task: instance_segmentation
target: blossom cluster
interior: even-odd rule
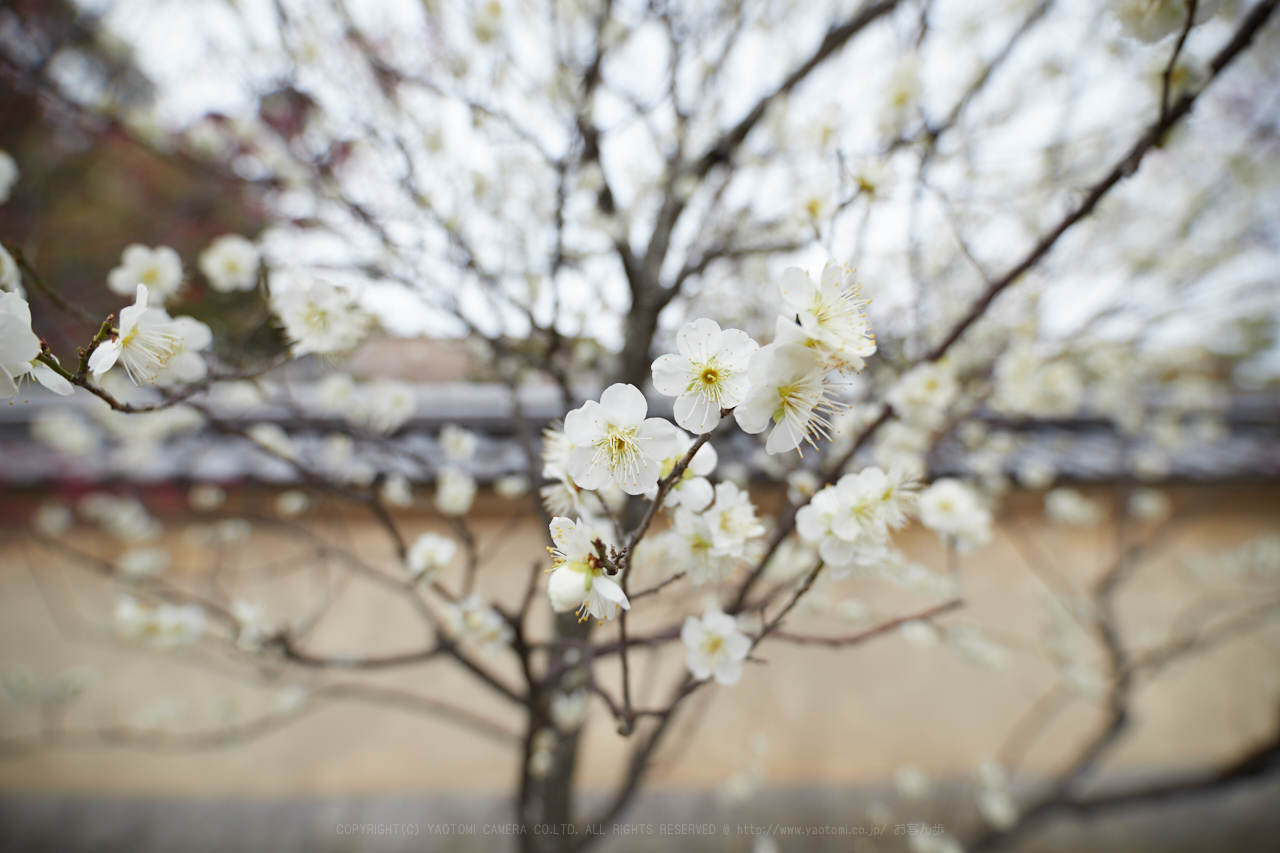
[[[805,541],[816,544],[820,557],[832,570],[833,577],[840,577],[849,573],[855,565],[872,566],[884,561],[889,532],[904,526],[915,499],[915,487],[910,479],[895,471],[888,474],[878,467],[868,467],[857,473],[845,475],[836,483],[817,492],[808,504],[799,509],[796,516],[797,531]]]

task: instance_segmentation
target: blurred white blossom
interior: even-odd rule
[[[134,295],[139,286],[144,288],[150,301],[157,306],[163,306],[181,287],[183,274],[181,260],[177,252],[168,246],[160,246],[153,249],[139,244],[132,244],[124,250],[120,265],[108,273],[108,286],[113,293],[122,296]]]
[[[213,290],[224,293],[251,290],[256,287],[260,258],[259,250],[251,241],[237,234],[228,234],[216,238],[199,256],[198,264]]]
[[[690,616],[686,618],[681,631],[681,639],[686,648],[685,662],[688,669],[695,679],[706,680],[713,678],[722,685],[734,685],[740,681],[743,663],[751,649],[751,640],[739,630],[733,617],[717,610],[710,610],[701,617]]]

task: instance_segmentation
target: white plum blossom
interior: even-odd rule
[[[550,530],[555,546],[551,551],[555,562],[548,581],[548,593],[553,609],[557,612],[577,611],[582,622],[589,616],[601,620],[613,619],[619,606],[624,610],[630,610],[630,603],[621,587],[607,575],[586,527],[563,516],[551,520]]]
[[[1037,458],[1024,460],[1018,464],[1015,473],[1018,483],[1025,488],[1034,491],[1041,491],[1051,487],[1057,476],[1057,469],[1049,460]]]
[[[118,496],[101,492],[93,492],[81,498],[77,507],[82,516],[101,525],[103,529],[116,538],[131,542],[148,541],[157,538],[163,530],[161,522],[150,515],[145,506],[135,498]]]
[[[444,617],[449,631],[456,640],[471,643],[488,655],[499,650],[509,643],[513,635],[512,629],[495,608],[484,605],[477,595],[469,595],[456,604],[446,604],[444,611]]]
[[[802,505],[815,495],[821,484],[819,476],[813,471],[805,468],[797,468],[786,475],[788,502],[796,506]]]
[[[1168,518],[1173,512],[1173,502],[1167,493],[1159,489],[1148,487],[1142,487],[1133,490],[1127,502],[1127,512],[1134,519],[1145,522],[1161,522]]]
[[[276,456],[286,459],[295,459],[298,454],[298,448],[285,430],[275,423],[261,422],[250,426],[246,431],[246,436],[261,447]]]
[[[982,787],[975,790],[975,802],[979,812],[990,825],[999,830],[1007,830],[1016,824],[1019,816],[1017,807],[1007,790]]]
[[[449,566],[458,550],[457,543],[451,538],[432,532],[426,532],[417,537],[407,550],[405,559],[412,577],[430,580],[437,574]]]
[[[746,433],[759,434],[768,428],[771,423],[775,425],[766,442],[766,453],[773,455],[796,449],[805,441],[816,448],[815,436],[829,437],[833,427],[824,415],[835,413],[842,405],[828,398],[827,372],[821,358],[814,350],[794,344],[772,344],[759,350],[751,360],[748,370],[751,385],[748,395],[734,410],[736,422]]]
[[[206,378],[208,374],[208,364],[199,353],[211,347],[213,339],[211,330],[206,324],[188,316],[181,316],[170,320],[164,311],[150,308],[149,313],[156,313],[156,323],[170,322],[177,327],[179,337],[174,352],[165,369],[156,376],[155,384],[165,388],[198,382]]]
[[[7,202],[10,196],[13,186],[19,178],[19,170],[14,158],[6,151],[0,148],[0,204]]]
[[[681,629],[681,639],[686,648],[685,662],[688,669],[695,679],[703,681],[713,678],[720,684],[730,686],[738,683],[741,677],[743,664],[752,647],[751,639],[740,631],[734,618],[717,610],[706,611],[702,617],[688,616]]]
[[[476,493],[476,483],[471,475],[460,469],[449,467],[441,470],[437,477],[434,504],[441,513],[447,516],[456,517],[465,515],[470,509]]]
[[[321,281],[315,281],[308,287],[299,287],[272,294],[272,309],[282,322],[286,334],[292,343],[292,353],[297,356],[313,353],[320,355],[332,355],[351,351],[363,339],[373,325],[373,317],[356,303],[354,295],[344,288]]]
[[[572,480],[568,472],[569,459],[575,447],[562,430],[551,427],[543,430],[543,439],[541,451],[543,462],[542,476],[552,482],[540,488],[539,493],[544,507],[551,516],[579,516],[582,511],[582,493]]]
[[[716,322],[704,318],[682,326],[677,335],[677,354],[663,355],[652,363],[654,386],[663,395],[676,397],[674,412],[676,423],[696,434],[710,433],[720,422],[722,409],[732,409],[742,401],[749,387],[747,372],[748,365],[759,345],[744,332],[736,329],[722,330]]]
[[[236,624],[237,634],[237,646],[243,649],[251,651],[260,649],[266,636],[271,633],[271,629],[265,624],[261,606],[244,599],[237,599],[231,604],[230,612]]]
[[[108,288],[119,296],[130,296],[138,286],[145,286],[153,304],[162,305],[177,292],[182,283],[182,265],[178,252],[167,246],[160,246],[153,249],[139,244],[131,244],[122,253],[121,265],[111,270],[108,276]]]
[[[557,692],[553,695],[550,707],[550,714],[557,729],[566,734],[573,732],[580,728],[585,720],[588,707],[588,694],[586,689],[581,687],[571,692]]]
[[[275,504],[275,510],[282,518],[294,518],[305,512],[309,505],[310,501],[306,493],[299,490],[293,489],[281,493],[277,498]]]
[[[804,541],[817,544],[819,556],[833,569],[832,577],[841,578],[855,565],[869,566],[877,564],[885,557],[889,528],[900,528],[906,522],[908,509],[914,495],[909,483],[899,472],[888,476],[880,468],[870,467],[855,474],[844,475],[835,485],[824,488],[806,505],[798,509],[796,517],[797,530]]]
[[[339,372],[332,372],[324,376],[316,385],[316,402],[319,408],[328,413],[344,414],[353,411],[357,406],[357,387],[353,379],[349,375]]]
[[[413,505],[413,494],[408,480],[403,475],[395,474],[386,478],[379,490],[380,497],[390,505],[401,508],[407,508]]]
[[[921,60],[918,54],[913,52],[902,55],[892,70],[884,90],[884,103],[880,117],[880,129],[885,136],[895,136],[901,133],[905,126],[915,118],[922,93],[921,72]]]
[[[1005,830],[1013,826],[1018,821],[1018,809],[1008,791],[1008,777],[1003,767],[992,759],[984,759],[977,767],[975,771],[976,786],[974,791],[975,801],[979,812],[987,822],[997,829]]]
[[[847,373],[861,370],[865,365],[865,360],[876,352],[876,343],[865,314],[866,301],[861,299],[860,289],[853,276],[853,271],[829,262],[824,266],[819,283],[815,284],[807,273],[796,267],[788,268],[782,272],[781,287],[783,298],[799,319],[798,327],[786,318],[779,317],[777,343],[800,343],[802,334],[805,345],[812,347],[821,355],[830,369]]]
[[[73,457],[85,457],[97,450],[101,442],[101,433],[78,412],[64,408],[52,408],[39,412],[33,420],[30,429],[32,437],[60,453]]]
[[[144,604],[129,595],[119,595],[116,600],[113,616],[117,632],[123,637],[141,640],[160,650],[169,650],[198,642],[204,633],[206,619],[203,610],[196,604],[176,605],[166,602],[155,605]]]
[[[565,419],[565,434],[575,446],[569,457],[568,472],[576,486],[594,491],[613,481],[627,494],[638,495],[657,484],[663,460],[672,455],[679,439],[676,428],[660,418],[646,418],[647,402],[643,394],[633,385],[615,384],[604,391],[599,402],[587,401],[583,406],[568,413]]]
[[[995,391],[990,400],[993,409],[1002,413],[1033,416],[1040,418],[1063,418],[1074,414],[1081,406],[1085,394],[1084,382],[1079,371],[1071,362],[1061,359],[1047,361],[1036,354],[1030,345],[1022,344],[1011,348],[1000,358],[995,367]]]
[[[582,510],[579,491],[566,479],[558,480],[543,486],[538,490],[544,508],[550,515],[576,516],[580,515]]]
[[[712,507],[703,513],[710,531],[713,547],[722,554],[738,557],[744,556],[748,540],[763,535],[765,530],[756,517],[755,508],[748,493],[731,482],[721,482],[715,486]]]
[[[718,462],[718,455],[713,446],[708,442],[702,445],[694,455],[678,480],[673,483],[664,500],[663,505],[670,508],[684,506],[695,511],[701,511],[710,504],[714,496],[713,488],[707,477],[715,468]],[[678,462],[683,459],[694,441],[682,431],[677,431],[680,441],[674,453],[661,463],[660,478],[668,477]],[[645,497],[651,501],[656,498],[658,489],[656,484],[645,492]]]
[[[160,547],[147,547],[143,548],[130,549],[119,556],[115,562],[116,569],[123,577],[135,580],[157,576],[164,573],[172,563],[172,554],[168,549]]]
[[[707,517],[683,506],[675,511],[671,527],[664,535],[665,555],[673,574],[683,572],[695,586],[722,581],[745,562],[745,553],[735,540],[727,540],[728,548],[717,547]]]
[[[946,361],[921,363],[904,373],[886,396],[886,400],[900,416],[913,423],[931,427],[938,423],[959,394],[959,385],[953,369]]]
[[[22,284],[21,272],[16,262],[7,250],[0,246],[0,291],[12,293],[25,298],[25,291]]]
[[[214,290],[223,293],[252,290],[257,284],[260,256],[258,248],[249,240],[238,234],[227,234],[217,238],[199,255],[198,266]]]
[[[19,384],[23,377],[33,377],[42,385],[60,395],[65,396],[72,394],[75,388],[48,365],[36,359],[41,353],[40,339],[32,332],[30,309],[25,299],[13,292],[0,292],[0,399],[7,399],[19,394]]]
[[[371,384],[365,392],[365,407],[362,413],[365,425],[375,432],[385,435],[389,435],[395,432],[409,420],[416,412],[417,402],[412,386],[400,381],[385,379]]]
[[[119,327],[113,339],[102,342],[90,356],[89,367],[95,379],[101,381],[103,375],[119,361],[135,385],[140,386],[143,382],[152,383],[166,369],[182,343],[182,329],[162,312],[148,311],[148,289],[144,284],[137,284],[135,304],[121,310]]]
[[[512,473],[499,478],[493,484],[494,493],[507,500],[515,500],[528,493],[530,486],[529,479],[521,474]]]
[[[503,31],[503,24],[502,20],[503,8],[502,3],[497,0],[487,0],[476,5],[472,20],[472,32],[477,42],[486,43],[492,41],[500,36]]]
[[[1061,487],[1048,492],[1044,497],[1045,518],[1055,525],[1081,527],[1093,527],[1101,522],[1105,514],[1104,509],[1098,503],[1087,498],[1076,489]]]
[[[945,542],[961,553],[966,553],[990,541],[992,533],[992,519],[990,511],[982,505],[977,494],[972,488],[953,478],[940,478],[920,494],[918,501],[918,512],[920,520],[925,526],[939,534]]]
[[[448,459],[457,462],[465,462],[473,457],[478,446],[478,437],[474,432],[451,424],[444,427],[441,431],[439,438],[440,445]]]
[[[563,430],[552,427],[543,430],[543,439],[541,453],[544,465],[541,473],[544,478],[565,480],[569,478],[568,471],[569,459],[574,447]]]

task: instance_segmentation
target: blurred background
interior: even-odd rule
[[[15,850],[517,850],[512,801],[528,781],[526,712],[446,657],[380,664],[430,641],[395,545],[433,531],[464,544],[439,578],[514,613],[548,561],[541,431],[616,380],[644,388],[652,415],[671,416],[671,400],[653,392],[648,365],[698,316],[773,340],[782,268],[856,265],[879,351],[840,391],[850,405],[819,452],[768,456],[756,436],[722,425],[715,478],[747,488],[770,535],[785,528],[827,475],[869,464],[970,483],[994,518],[989,543],[961,555],[918,522],[898,534],[892,560],[817,583],[786,623],[802,640],[765,645],[738,685],[698,691],[671,720],[636,802],[598,841],[603,851],[1273,850],[1280,835],[1280,279],[1280,29],[1265,2],[612,2],[13,0],[0,5],[0,146],[17,166],[0,209],[0,241],[15,260],[39,335],[66,366],[127,297],[107,285],[127,246],[172,247],[183,266],[164,306],[210,327],[207,376],[183,390],[102,386],[140,407],[181,392],[185,404],[137,416],[110,410],[82,388],[66,401],[33,384],[0,410],[0,846]],[[600,695],[553,725],[579,745],[572,776],[586,821],[624,777],[632,749]],[[276,300],[319,278],[347,288],[367,327],[344,352],[301,352]],[[120,637],[120,595],[147,597],[158,577],[223,609],[191,642]],[[987,293],[1001,295],[945,358],[952,390],[932,418],[911,418],[895,390]],[[629,624],[641,636],[728,601],[746,570],[725,583],[654,596]],[[683,646],[653,642],[632,656],[637,707],[659,707],[683,675]],[[248,286],[225,287],[203,258],[228,233],[254,244]],[[794,590],[805,572],[788,538],[760,575],[771,590]],[[505,684],[523,678],[516,656],[477,644],[476,657]],[[671,560],[656,546],[634,565],[639,588],[665,582]],[[865,445],[853,443],[888,398],[898,414]],[[550,637],[555,619],[539,594],[527,630]],[[616,686],[618,661],[601,658],[594,678]],[[272,645],[285,626],[306,648]]]

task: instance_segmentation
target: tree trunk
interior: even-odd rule
[[[519,849],[523,853],[569,853],[577,847],[582,829],[575,823],[574,804],[574,778],[581,729],[566,733],[557,730],[550,714],[551,698],[563,689],[563,681],[572,681],[574,669],[569,669],[564,679],[533,685],[524,746],[516,820],[522,827]],[[556,615],[556,638],[586,641],[592,626],[590,621],[579,622],[575,612]],[[569,647],[555,651],[548,662],[551,669],[567,667],[581,660],[581,655],[576,648]],[[547,769],[544,757],[535,759],[535,754],[543,750],[549,751],[553,760]]]
[[[613,381],[635,385],[643,391],[651,376],[653,338],[656,332],[661,306],[648,289],[633,287],[633,302],[624,320],[624,343],[619,358],[618,371]]]

